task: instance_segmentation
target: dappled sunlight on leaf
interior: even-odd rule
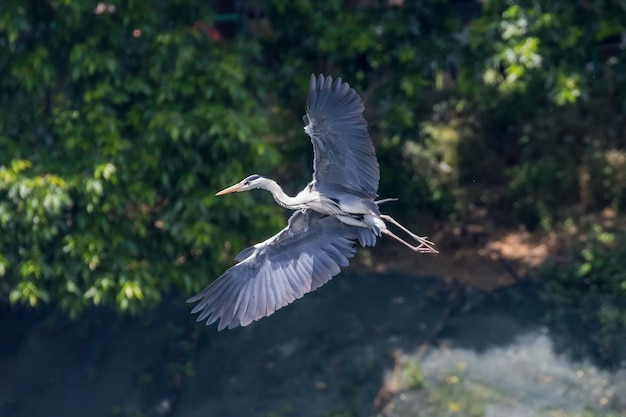
[[[252,238],[259,238],[261,229],[276,225],[282,217],[278,208],[262,209],[263,226],[256,222],[252,231],[247,226],[260,212],[248,199],[215,200],[208,197],[223,185],[242,178],[248,169],[261,171],[276,164],[278,153],[261,139],[268,131],[267,120],[251,88],[255,65],[249,58],[253,48],[248,41],[234,40],[227,49],[201,36],[181,4],[172,3],[157,11],[144,2],[126,4],[63,2],[50,7],[54,30],[36,13],[20,13],[29,8],[10,1],[11,15],[0,17],[0,31],[7,31],[11,46],[6,52],[10,70],[1,82],[6,94],[0,103],[11,125],[0,122],[1,154],[17,155],[0,163],[0,225],[3,237],[0,246],[1,275],[8,278],[0,289],[9,291],[13,302],[35,303],[53,298],[57,305],[74,317],[90,304],[113,304],[130,313],[159,301],[163,292],[179,287],[188,293],[200,289],[224,267],[217,257],[223,245],[223,229],[247,229]],[[203,20],[214,15],[208,4],[195,4],[194,15]],[[237,247],[245,245],[240,236],[231,233]],[[28,33],[38,31],[34,39]]]

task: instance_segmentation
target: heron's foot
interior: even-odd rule
[[[434,248],[435,244],[433,242],[429,241],[427,237],[417,237],[416,240],[420,243],[417,247],[416,251],[420,253],[438,253],[438,251]]]
[[[410,231],[390,216],[382,214],[381,218],[395,225],[406,233],[412,238],[418,242],[418,245],[412,245],[401,238],[392,232],[387,229],[381,231],[385,234],[393,238],[406,246],[412,250],[419,253],[440,253],[434,248],[435,244],[427,239],[429,237],[422,237],[418,236]]]

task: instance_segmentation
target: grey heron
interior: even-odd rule
[[[379,183],[379,166],[363,114],[364,108],[361,98],[348,84],[337,78],[311,75],[304,119],[306,133],[310,136],[314,151],[314,171],[312,181],[294,197],[288,196],[275,181],[255,174],[217,193],[218,196],[234,192],[262,189],[269,191],[279,205],[295,211],[289,219],[287,227],[265,241],[243,250],[235,258],[237,263],[210,285],[187,302],[198,302],[191,314],[199,313],[197,321],[206,321],[207,326],[219,320],[218,330],[243,326],[267,316],[326,283],[344,267],[356,251],[354,245],[357,241],[364,247],[375,245],[377,236],[387,235],[418,253],[437,253],[432,242],[411,232],[391,217],[380,212],[379,204],[388,200],[376,200]],[[393,224],[417,242],[414,246],[388,229],[387,223]]]

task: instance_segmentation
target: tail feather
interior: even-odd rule
[[[369,229],[362,227],[358,227],[358,238],[360,243],[362,247],[371,247],[375,246],[376,242],[376,237],[375,232]]]

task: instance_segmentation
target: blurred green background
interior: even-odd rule
[[[453,0],[313,0],[221,1],[197,0],[99,2],[84,0],[1,1],[0,8],[0,305],[46,307],[77,317],[94,304],[133,313],[153,308],[165,299],[183,300],[205,286],[230,264],[237,251],[276,232],[285,222],[285,213],[264,193],[245,193],[232,198],[214,198],[214,192],[254,172],[275,178],[292,194],[310,180],[312,151],[301,121],[310,73],[343,76],[362,96],[381,167],[381,197],[399,197],[388,210],[422,234],[437,235],[442,258],[462,248],[488,249],[493,236],[524,231],[550,250],[521,277],[542,280],[542,296],[552,307],[542,320],[557,324],[566,311],[577,310],[579,330],[592,338],[596,355],[608,363],[626,357],[616,340],[626,329],[626,217],[626,3],[622,0],[557,1]]]

